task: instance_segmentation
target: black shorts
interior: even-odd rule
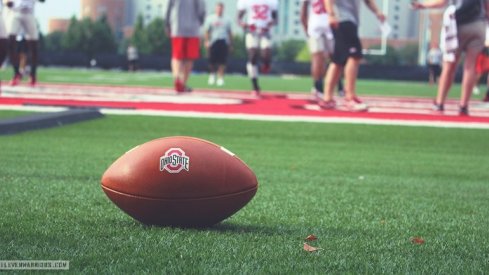
[[[334,52],[332,58],[333,63],[344,66],[346,63],[349,57],[352,57],[360,59],[363,57],[362,48],[361,42],[358,35],[358,26],[352,22],[348,21],[344,22],[340,22],[338,28],[332,30],[334,35],[335,43]]]
[[[440,76],[441,72],[441,66],[439,65],[428,65],[429,70],[433,75],[437,77]]]
[[[209,58],[209,62],[214,65],[224,65],[227,63],[228,51],[228,46],[226,40],[222,39],[223,40],[216,40],[210,47]]]

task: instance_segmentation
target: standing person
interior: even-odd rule
[[[360,0],[325,0],[330,25],[333,31],[335,42],[334,52],[332,56],[332,62],[327,71],[324,99],[320,103],[320,107],[324,109],[334,109],[336,104],[333,98],[333,91],[340,78],[344,69],[346,107],[352,111],[364,111],[368,110],[368,106],[357,97],[356,90],[356,83],[360,62],[363,57],[362,46],[358,34],[359,18]],[[385,16],[378,8],[374,0],[363,0],[369,9],[374,13],[381,22],[385,22]]]
[[[323,80],[326,69],[326,61],[330,54],[332,54],[334,45],[334,40],[332,32],[329,25],[328,18],[324,4],[324,0],[302,0],[301,11],[301,22],[308,39],[308,44],[311,55],[311,75],[313,79],[313,93],[317,96],[323,93]]]
[[[273,26],[277,24],[278,12],[278,0],[238,0],[238,23],[246,31],[245,41],[248,54],[248,61],[246,67],[248,75],[251,80],[253,89],[253,95],[259,97],[261,90],[258,81],[258,62],[261,53],[262,66],[261,71],[265,73],[269,72],[271,64],[272,46],[272,41],[270,31]],[[247,14],[247,20],[245,23],[244,18]]]
[[[134,72],[138,70],[138,64],[139,56],[137,48],[132,44],[130,44],[127,49],[128,68],[128,70]]]
[[[223,17],[224,7],[224,3],[220,2],[216,4],[215,13],[209,16],[206,21],[204,38],[207,51],[209,55],[209,61],[210,73],[208,81],[209,85],[217,84],[217,86],[224,86],[224,75],[226,67],[227,59],[230,49],[232,49],[232,38],[231,23]],[[217,73],[217,82],[216,79],[216,71]]]
[[[430,47],[430,49],[428,53],[427,60],[429,72],[429,84],[432,85],[437,83],[441,72],[442,55],[442,51],[440,50],[438,45],[434,44]]]
[[[193,62],[200,57],[200,28],[204,23],[206,12],[205,5],[205,1],[201,0],[169,0],[168,2],[165,19],[167,36],[171,37],[172,45],[172,59],[171,64],[174,81],[174,87],[176,92],[191,92],[192,90],[186,85],[193,66]]]
[[[5,27],[5,23],[3,17],[3,2],[0,2],[0,67],[1,67],[5,60],[7,56],[8,52],[8,37],[7,32]]]
[[[17,35],[24,34],[26,39],[27,47],[31,57],[30,85],[35,86],[37,82],[38,49],[39,31],[34,13],[37,0],[8,0],[6,5],[11,8],[12,13],[9,19],[9,41],[10,61],[13,65],[14,73],[13,79],[11,81],[11,85],[14,86],[18,85],[22,77],[19,66],[19,57],[17,41]],[[40,2],[44,2],[44,0],[38,0]]]
[[[322,98],[324,89],[323,79],[326,71],[326,61],[334,51],[334,38],[329,24],[328,17],[323,0],[302,0],[301,11],[301,22],[308,40],[308,44],[311,55],[311,74],[313,81],[313,85],[312,92],[315,98]],[[343,93],[343,87],[341,78],[338,83],[338,91],[340,95]]]
[[[444,104],[448,93],[453,83],[457,65],[463,52],[465,53],[465,58],[463,72],[462,89],[459,108],[459,115],[468,115],[468,105],[476,79],[476,60],[478,55],[484,47],[487,19],[489,12],[489,0],[429,0],[422,3],[416,2],[411,3],[414,9],[421,9],[440,8],[450,4],[445,12],[444,21],[445,37],[440,38],[445,42],[443,67],[438,88],[438,93],[434,103],[433,110],[437,112],[444,112]]]

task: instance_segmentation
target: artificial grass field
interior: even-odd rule
[[[75,83],[105,85],[134,86],[172,87],[173,84],[171,76],[168,72],[142,72],[132,73],[114,70],[112,71],[62,68],[40,68],[38,73],[39,82],[58,83]],[[424,82],[404,81],[389,81],[369,80],[359,79],[357,87],[358,95],[410,96],[427,97],[432,98],[436,95],[437,87]],[[302,92],[309,93],[312,86],[312,82],[310,77],[302,76],[275,76],[260,76],[260,85],[264,91],[293,92]],[[211,86],[207,85],[207,74],[200,74],[194,73],[189,80],[189,86],[196,88],[202,88],[220,90],[224,90],[228,89],[237,90],[250,91],[251,87],[250,81],[246,76],[240,75],[229,75],[225,77],[226,85],[222,87]],[[448,97],[455,98],[460,98],[460,84],[454,84]],[[484,96],[485,86],[481,84],[481,95],[473,95],[473,99],[479,100]],[[10,79],[11,74],[9,70],[2,72],[2,79],[6,80]]]
[[[70,260],[70,272],[97,274],[198,274],[264,274],[391,273],[484,274],[489,270],[489,237],[488,130],[300,123],[289,123],[131,116],[110,116],[103,119],[52,129],[0,137],[0,260]],[[133,220],[110,202],[101,189],[99,181],[103,172],[115,159],[133,146],[155,138],[175,135],[187,135],[201,137],[225,146],[243,159],[257,174],[260,186],[256,197],[242,210],[221,224],[211,228],[191,229],[146,227]],[[304,237],[314,233],[319,239],[309,244],[322,249],[312,254],[303,250]],[[425,244],[412,244],[411,237],[421,237]],[[0,116],[5,117],[20,114],[3,111]]]
[[[489,177],[488,130],[273,122],[131,116],[109,116],[103,119],[56,128],[0,137],[0,260],[69,260],[71,273],[108,274],[159,273],[168,274],[217,274],[256,273],[260,274],[395,273],[483,274],[489,271]],[[107,167],[124,152],[138,144],[161,136],[188,135],[207,139],[224,146],[240,156],[257,174],[260,186],[256,197],[244,208],[231,218],[212,228],[194,229],[146,227],[133,220],[110,202],[100,187],[100,177]],[[108,71],[71,70],[40,68],[40,82],[151,86],[171,86],[171,76],[159,72],[134,74]],[[360,94],[366,94],[432,97],[437,89],[424,83],[360,80],[359,85]],[[264,90],[309,92],[310,80],[305,77],[263,77],[262,83]],[[248,80],[241,76],[228,76],[226,88],[248,90]],[[322,249],[312,254],[303,250],[304,237],[314,233],[319,239],[309,244]],[[206,87],[206,75],[193,75],[190,84],[195,87]],[[26,114],[0,110],[0,119]],[[411,243],[412,236],[425,240],[424,244]],[[452,97],[459,97],[458,85],[452,92]]]

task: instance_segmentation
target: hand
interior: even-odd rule
[[[381,23],[385,22],[386,18],[386,17],[382,12],[378,12],[376,15],[378,19]]]
[[[332,29],[337,29],[339,26],[339,22],[337,18],[336,19],[336,15],[332,14],[329,14],[329,23]]]
[[[412,1],[411,4],[412,9],[417,10],[423,9],[425,8],[423,4],[416,1]]]

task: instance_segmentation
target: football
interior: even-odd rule
[[[242,160],[225,148],[205,140],[191,137],[167,137],[153,140],[138,146],[125,153],[110,166],[103,175],[101,181],[102,189],[112,202],[133,218],[148,225],[191,227],[202,227],[214,225],[231,216],[247,204],[254,196],[258,187],[257,179],[254,173]]]

